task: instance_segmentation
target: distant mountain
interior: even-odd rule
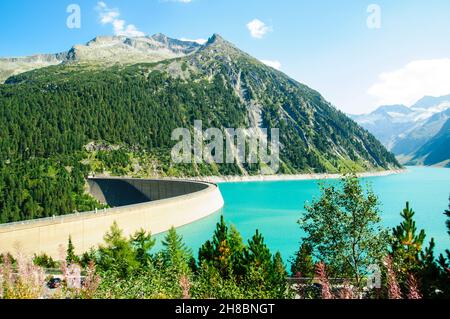
[[[427,96],[421,99],[409,108],[403,105],[382,106],[370,114],[364,115],[351,115],[353,119],[373,134],[391,151],[403,162],[409,159],[423,146],[441,130],[446,122],[450,117],[450,95],[435,97]]]
[[[414,153],[412,157],[408,162],[408,164],[421,165],[438,165],[443,166],[450,167],[450,119],[448,119],[441,129],[439,133],[429,140],[418,150]]]
[[[374,111],[374,114],[383,114],[389,116],[394,116],[395,118],[395,114],[409,114],[414,111],[403,105],[385,105],[387,106],[382,106],[378,108],[378,109]]]
[[[162,34],[158,34],[150,36],[131,38],[123,36],[99,36],[84,45],[75,45],[68,51],[55,54],[41,54],[28,57],[8,58],[0,58],[0,83],[2,83],[11,76],[20,74],[29,71],[53,65],[75,63],[82,63],[112,65],[117,63],[122,64],[134,64],[142,62],[156,62],[179,57],[185,56],[197,50],[201,45],[195,42],[177,40],[169,38]]]
[[[414,104],[411,108],[414,109],[426,109],[434,107],[443,103],[448,103],[450,100],[450,94],[444,96],[438,97],[426,96],[421,99]]]
[[[423,121],[420,121],[415,125],[411,128],[400,134],[397,138],[394,145],[391,150],[395,154],[402,155],[406,155],[411,154],[415,152],[429,140],[437,134],[442,128],[446,122],[450,117],[450,108],[442,112],[433,115],[429,118]]]
[[[389,105],[385,106],[381,106],[372,113],[365,115],[350,115],[356,122],[373,134],[389,149],[392,149],[396,139],[401,133],[411,128],[412,123],[411,114],[414,111],[403,105]]]

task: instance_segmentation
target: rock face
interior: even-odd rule
[[[195,42],[185,41],[170,38],[161,34],[155,34],[157,35],[133,38],[122,36],[99,36],[84,45],[75,45],[69,51],[55,54],[42,54],[26,57],[4,58],[0,58],[0,83],[4,82],[11,76],[20,74],[32,70],[54,65],[65,63],[91,63],[107,65],[118,64],[132,64],[142,62],[155,62],[185,56],[196,51],[201,45]]]

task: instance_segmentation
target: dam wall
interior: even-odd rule
[[[61,259],[61,252],[66,250],[69,236],[71,236],[77,254],[81,254],[103,242],[103,237],[113,223],[117,223],[127,237],[142,229],[149,231],[153,234],[165,232],[173,226],[178,227],[191,223],[215,213],[221,210],[224,204],[220,191],[216,185],[207,183],[190,181],[110,178],[93,178],[88,180],[90,193],[102,203],[106,203],[114,208],[29,221],[0,225],[0,253],[10,252],[14,255],[19,251],[29,256],[36,254],[44,253],[56,259]]]

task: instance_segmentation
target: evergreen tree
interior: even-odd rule
[[[97,263],[96,262],[96,256],[97,250],[93,248],[92,248],[88,251],[83,253],[80,259],[80,264],[83,268],[87,268],[89,265]]]
[[[58,266],[57,262],[54,261],[53,258],[45,254],[41,254],[43,255],[35,255],[33,259],[33,264],[47,269],[52,269],[59,268],[56,266]],[[0,259],[2,259],[1,256],[0,254]]]
[[[180,275],[189,273],[189,265],[192,254],[183,241],[182,236],[177,233],[173,226],[168,232],[164,239],[162,243],[164,247],[162,251],[163,262],[165,267],[172,270],[175,274]]]
[[[245,246],[241,235],[234,225],[231,225],[229,231],[229,238],[230,248],[232,252],[231,261],[232,266],[233,270],[233,275],[238,278],[243,278],[245,270],[243,266],[243,253],[245,249]]]
[[[232,272],[232,250],[230,246],[228,228],[224,220],[224,216],[221,216],[221,220],[217,225],[214,233],[213,240],[213,264],[219,271],[223,278],[226,278],[230,276]]]
[[[104,237],[105,245],[99,246],[97,261],[96,263],[102,270],[107,271],[111,270],[117,273],[119,277],[126,278],[129,276],[138,268],[139,264],[136,259],[136,254],[129,240],[123,236],[123,232],[118,226],[116,222],[114,222],[109,231]]]
[[[446,298],[450,298],[450,250],[446,249],[445,253],[445,257],[442,253],[439,257],[439,261],[438,261],[440,268],[440,285],[444,295]],[[450,196],[449,199],[449,206],[447,211],[446,209],[444,213],[447,217],[446,224],[449,236],[450,234]]]
[[[242,239],[238,231],[233,226],[229,229],[225,222],[224,218],[222,215],[220,221],[216,226],[212,241],[208,240],[200,249],[199,254],[199,263],[205,262],[219,271],[222,278],[229,278],[233,275],[237,276],[241,276],[243,270],[241,266],[242,253],[244,249]]]
[[[313,261],[312,252],[312,247],[307,243],[302,243],[299,250],[296,254],[294,259],[291,260],[291,275],[294,277],[313,278],[315,274],[315,266]]]
[[[269,249],[265,243],[262,235],[261,235],[257,229],[255,235],[248,241],[248,245],[244,251],[243,258],[243,266],[245,269],[247,275],[252,274],[257,274],[262,282],[258,283],[262,286],[264,286],[266,280],[269,279],[272,266],[272,255]]]
[[[416,276],[420,282],[419,288],[424,298],[432,298],[437,296],[435,291],[441,290],[442,284],[440,276],[440,271],[434,255],[435,242],[433,238],[432,238],[428,247],[425,248],[425,250],[420,252],[419,268],[418,273]]]
[[[397,266],[397,270],[401,276],[401,280],[405,282],[409,273],[412,272],[417,272],[419,267],[419,258],[426,235],[423,229],[417,234],[417,229],[416,224],[413,218],[415,213],[410,207],[407,201],[406,206],[400,214],[403,219],[401,224],[393,229],[393,240],[391,246],[391,252],[394,262]]]
[[[136,254],[136,260],[140,263],[141,267],[146,267],[151,263],[152,257],[150,251],[154,246],[156,242],[152,237],[150,231],[148,234],[142,229],[135,233],[131,238],[131,242]]]
[[[261,298],[281,298],[285,295],[287,286],[286,282],[287,274],[284,264],[279,253],[273,256],[264,241],[264,239],[260,232],[257,229],[255,234],[248,242],[248,244],[244,250],[242,260],[242,266],[245,271],[245,276],[244,285],[251,289],[255,290],[256,297]]]
[[[271,281],[273,288],[274,293],[274,297],[281,299],[286,296],[287,288],[287,272],[280,252],[277,252],[273,258],[273,265],[271,273]]]
[[[405,295],[409,288],[409,279],[412,276],[418,280],[419,286],[417,287],[425,298],[431,298],[436,297],[436,292],[440,286],[440,271],[434,255],[435,242],[432,237],[428,247],[423,247],[425,241],[426,235],[423,229],[418,232],[414,218],[414,212],[410,207],[408,201],[405,207],[401,213],[403,220],[401,224],[393,229],[393,238],[391,246],[391,254],[396,272],[398,277],[397,279]]]
[[[252,266],[256,268],[260,268],[266,271],[270,268],[271,260],[272,256],[269,249],[265,243],[263,237],[257,229],[255,235],[249,240],[247,248],[244,251],[244,264],[248,267]]]
[[[75,248],[72,242],[72,240],[71,236],[69,236],[68,243],[68,245],[66,253],[66,261],[69,265],[74,263],[78,263],[79,262],[79,258],[76,256],[75,252]]]

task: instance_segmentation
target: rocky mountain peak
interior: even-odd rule
[[[150,38],[155,40],[159,42],[164,42],[166,43],[170,41],[171,40],[175,40],[173,39],[172,39],[161,33],[157,33],[149,37]]]
[[[226,42],[226,41],[220,34],[216,33],[214,33],[208,40],[206,44],[209,45],[220,43]]]
[[[32,70],[53,65],[64,63],[89,63],[105,65],[120,64],[152,63],[170,59],[183,57],[194,53],[201,49],[207,50],[208,54],[218,54],[231,55],[232,52],[237,53],[242,53],[232,44],[216,33],[211,36],[206,44],[202,45],[196,42],[190,41],[184,41],[168,37],[164,34],[158,33],[151,36],[133,37],[109,35],[96,37],[84,44],[75,45],[69,50],[65,52],[54,54],[37,55],[30,57],[0,59],[0,83],[3,83],[8,77]]]
[[[443,96],[436,97],[432,96],[426,96],[421,99],[414,104],[411,108],[414,109],[428,109],[436,106],[443,103],[449,103],[450,105],[450,95],[447,95]]]
[[[205,44],[204,47],[210,47],[226,49],[231,49],[238,50],[236,46],[230,42],[226,40],[220,35],[216,33],[214,33],[208,40]]]

